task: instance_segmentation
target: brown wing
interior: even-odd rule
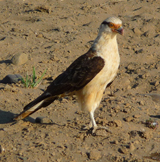
[[[19,120],[25,118],[38,110],[43,107],[45,107],[52,103],[53,101],[59,97],[62,97],[63,95],[67,95],[74,91],[78,90],[82,88],[87,84],[101,71],[104,66],[104,60],[100,57],[96,56],[96,53],[90,50],[89,52],[81,56],[77,59],[67,68],[65,72],[60,75],[48,86],[46,91],[41,95],[37,98],[24,107],[24,108],[23,112],[18,115],[14,120]]]
[[[87,84],[101,71],[104,66],[104,60],[100,57],[98,55],[97,57],[95,52],[92,52],[91,50],[87,53],[81,56],[77,59],[67,68],[65,72],[64,72],[55,79],[47,89],[46,92],[49,92],[52,96],[59,95],[64,93],[67,94],[74,91],[78,90],[82,88]]]

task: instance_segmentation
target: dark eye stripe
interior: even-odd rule
[[[109,24],[109,22],[103,21],[102,24],[107,25]]]

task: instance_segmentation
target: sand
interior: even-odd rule
[[[134,161],[139,162],[160,161],[160,128],[158,125],[160,117],[160,102],[159,98],[160,84],[160,53],[160,0],[91,0],[86,1],[66,0],[40,0],[36,1],[26,0],[0,0],[0,81],[8,74],[19,74],[24,77],[32,74],[32,68],[35,67],[37,76],[39,78],[47,67],[47,71],[42,82],[37,88],[26,88],[20,83],[8,85],[0,83],[0,161],[5,162],[80,162],[90,161],[93,162],[97,161],[106,162],[129,162]],[[69,97],[58,100],[46,108],[40,110],[29,117],[25,120],[13,123],[12,118],[22,111],[24,106],[41,94],[53,79],[62,72],[78,57],[88,51],[93,41],[96,37],[99,26],[103,20],[112,15],[118,16],[123,22],[124,30],[124,36],[118,35],[118,42],[121,59],[121,65],[116,78],[111,86],[106,89],[101,103],[95,114],[95,118],[98,125],[108,126],[112,132],[112,134],[104,130],[99,130],[93,135],[90,131],[82,130],[83,126],[89,124],[89,114],[80,110],[76,101],[75,97]],[[14,55],[18,55],[24,53],[28,55],[28,60],[25,64],[15,65],[9,62]],[[36,117],[44,117],[43,123],[35,123]]]

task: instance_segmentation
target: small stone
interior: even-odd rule
[[[132,152],[133,151],[135,150],[135,147],[133,143],[130,143],[129,148]]]
[[[122,127],[122,122],[119,120],[114,120],[114,122],[116,125],[116,127]]]
[[[124,146],[120,147],[122,148],[118,148],[120,149],[118,150],[120,153],[127,154],[128,153],[128,149]]]
[[[136,141],[134,141],[135,146],[136,145],[140,143],[137,139]]]
[[[136,35],[140,36],[142,33],[138,28],[134,28],[133,30]]]
[[[159,81],[157,81],[153,83],[155,84],[153,85],[158,86],[159,85]]]
[[[153,138],[151,137],[153,136],[151,132],[147,132],[147,131],[144,132],[142,131],[137,132],[139,133],[140,137],[147,139]]]
[[[84,133],[78,133],[76,136],[76,138],[78,138],[82,140],[84,139],[85,135]]]
[[[123,119],[127,122],[129,122],[133,120],[133,117],[129,116]]]
[[[54,55],[50,58],[50,60],[58,62],[56,61],[59,61],[59,58]]]
[[[49,13],[50,15],[51,11],[51,8],[48,6],[39,6],[35,8],[36,11]]]
[[[96,150],[92,150],[89,155],[90,160],[99,160],[101,157],[101,152]]]
[[[151,132],[144,132],[143,137],[147,139],[153,138],[151,137],[153,136]]]
[[[140,114],[136,114],[132,116],[135,118],[140,118],[142,116]]]
[[[127,67],[128,70],[135,70],[135,66],[133,64],[129,64]]]
[[[124,103],[125,107],[129,107],[130,105],[130,103]]]
[[[0,153],[3,153],[5,150],[3,146],[1,144],[0,146]]]
[[[150,77],[150,73],[146,73],[142,75],[142,79],[144,79],[148,77]]]
[[[20,74],[10,74],[6,76],[4,77],[6,78],[2,78],[4,79],[0,82],[2,83],[9,84],[13,83],[17,83],[17,82],[21,81],[22,77]]]
[[[42,38],[43,36],[43,34],[39,34],[35,36],[38,38]]]
[[[37,117],[35,120],[36,123],[42,123],[40,124],[45,123],[52,123],[54,122],[50,119],[45,117]]]
[[[19,29],[17,28],[13,28],[12,27],[11,32],[19,32]]]
[[[116,127],[116,123],[113,121],[109,121],[108,124],[110,127]]]
[[[152,34],[148,31],[147,31],[143,34],[145,37],[148,37]]]
[[[146,74],[143,74],[142,77],[142,79],[145,79],[146,78]]]
[[[143,52],[143,49],[138,49],[140,50],[136,50],[135,53],[138,54]]]
[[[134,131],[129,132],[129,134],[131,138],[135,138],[137,135],[137,131],[133,130]]]
[[[17,54],[12,57],[11,62],[15,65],[20,65],[25,64],[28,60],[28,55],[24,53],[20,54]]]
[[[55,160],[58,162],[61,162],[62,159],[60,158]]]
[[[6,37],[4,36],[0,36],[0,41],[2,41],[6,39]]]
[[[54,40],[54,43],[60,43],[60,40]]]
[[[127,89],[130,90],[131,88],[130,84],[129,86],[128,84]]]
[[[140,101],[139,104],[143,106],[144,106],[144,101]]]
[[[110,143],[112,144],[118,144],[119,143],[118,140],[115,140]]]

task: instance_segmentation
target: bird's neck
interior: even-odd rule
[[[92,46],[91,49],[97,52],[98,53],[102,53],[106,54],[107,53],[111,50],[113,49],[117,49],[118,51],[117,42],[117,38],[116,34],[110,33],[99,33]]]

